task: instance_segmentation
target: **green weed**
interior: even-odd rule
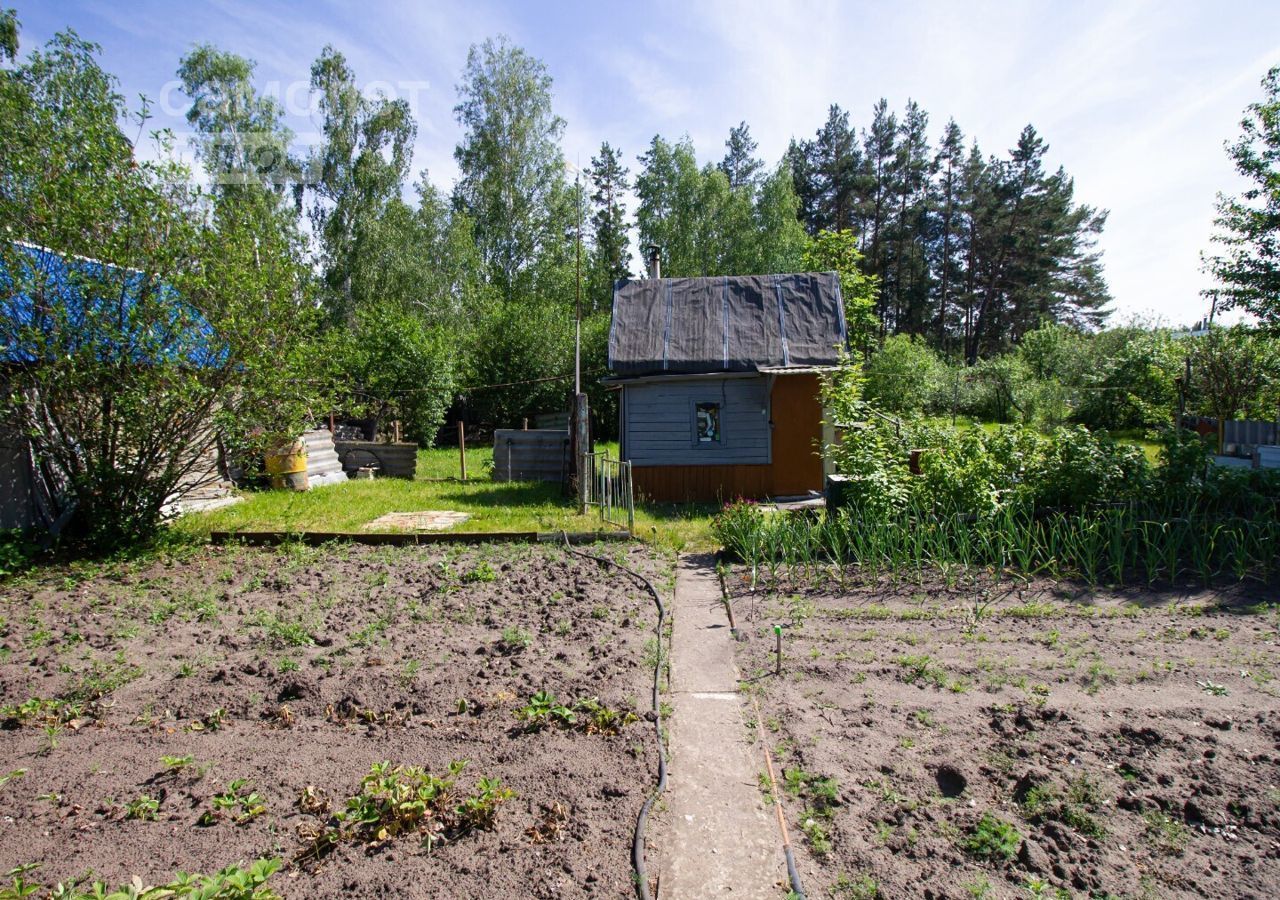
[[[994,860],[1011,860],[1016,855],[1023,837],[1014,826],[987,811],[961,843],[962,849],[979,859]]]

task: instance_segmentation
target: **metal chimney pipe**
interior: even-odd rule
[[[650,278],[655,279],[661,278],[661,246],[654,244],[645,246],[646,255],[648,266],[648,274]]]

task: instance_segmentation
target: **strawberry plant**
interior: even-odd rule
[[[235,825],[244,825],[266,811],[266,801],[261,795],[250,789],[249,782],[245,779],[235,779],[228,784],[226,791],[214,795],[211,801],[213,809],[205,812],[198,820],[198,824],[206,826],[215,824],[223,818],[228,816]]]
[[[477,794],[457,799],[456,779],[466,766],[466,759],[450,762],[445,777],[434,775],[422,767],[395,765],[388,761],[374,764],[361,782],[360,792],[346,799],[345,808],[333,814],[323,823],[303,823],[298,832],[307,845],[297,858],[303,862],[320,859],[341,842],[350,841],[376,845],[406,834],[417,834],[428,849],[438,841],[450,839],[475,830],[487,830],[494,827],[499,807],[516,795],[497,779],[482,777],[477,781]],[[326,816],[329,805],[317,791],[308,787],[298,803],[302,810],[318,817]]]
[[[553,693],[543,690],[532,695],[528,704],[516,711],[517,718],[527,723],[527,731],[538,731],[550,724],[566,727],[571,727],[577,722],[577,717],[571,708],[559,702]]]

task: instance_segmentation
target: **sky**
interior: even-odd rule
[[[1280,59],[1280,2],[1179,2],[1140,0],[1049,2],[752,2],[745,0],[633,3],[464,0],[460,2],[174,2],[17,0],[23,49],[30,49],[67,26],[103,46],[102,62],[131,100],[145,94],[153,103],[154,126],[171,128],[186,142],[185,103],[174,76],[180,57],[202,41],[256,60],[255,83],[282,102],[301,145],[316,141],[318,128],[307,88],[310,64],[327,43],[345,53],[364,89],[408,100],[418,121],[413,168],[447,191],[458,174],[452,153],[461,133],[455,119],[456,89],[470,45],[501,34],[545,62],[552,77],[556,112],[567,121],[563,145],[568,161],[586,167],[603,140],[623,149],[630,169],[655,134],[690,137],[702,162],[720,160],[729,128],[745,120],[770,166],[779,160],[792,137],[811,137],[837,102],[860,128],[869,124],[874,102],[883,97],[899,112],[911,98],[928,111],[933,140],[951,117],[987,153],[1006,153],[1026,124],[1033,124],[1049,145],[1048,162],[1073,176],[1078,201],[1111,211],[1101,243],[1116,323],[1136,318],[1183,326],[1207,314],[1200,255],[1210,247],[1216,193],[1242,190],[1223,145],[1236,137],[1244,108],[1261,97],[1260,80]]]

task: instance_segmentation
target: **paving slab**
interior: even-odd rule
[[[362,530],[369,531],[392,530],[415,531],[439,531],[446,530],[467,521],[470,517],[469,513],[447,510],[424,510],[413,512],[394,512],[383,515],[362,526]]]
[[[711,556],[682,557],[677,570],[671,652],[671,705],[669,781],[666,799],[669,810],[669,830],[665,843],[658,900],[689,900],[716,897],[779,899],[787,877],[776,823],[765,808],[757,777],[764,765],[746,727],[745,698],[740,694],[731,636]]]

